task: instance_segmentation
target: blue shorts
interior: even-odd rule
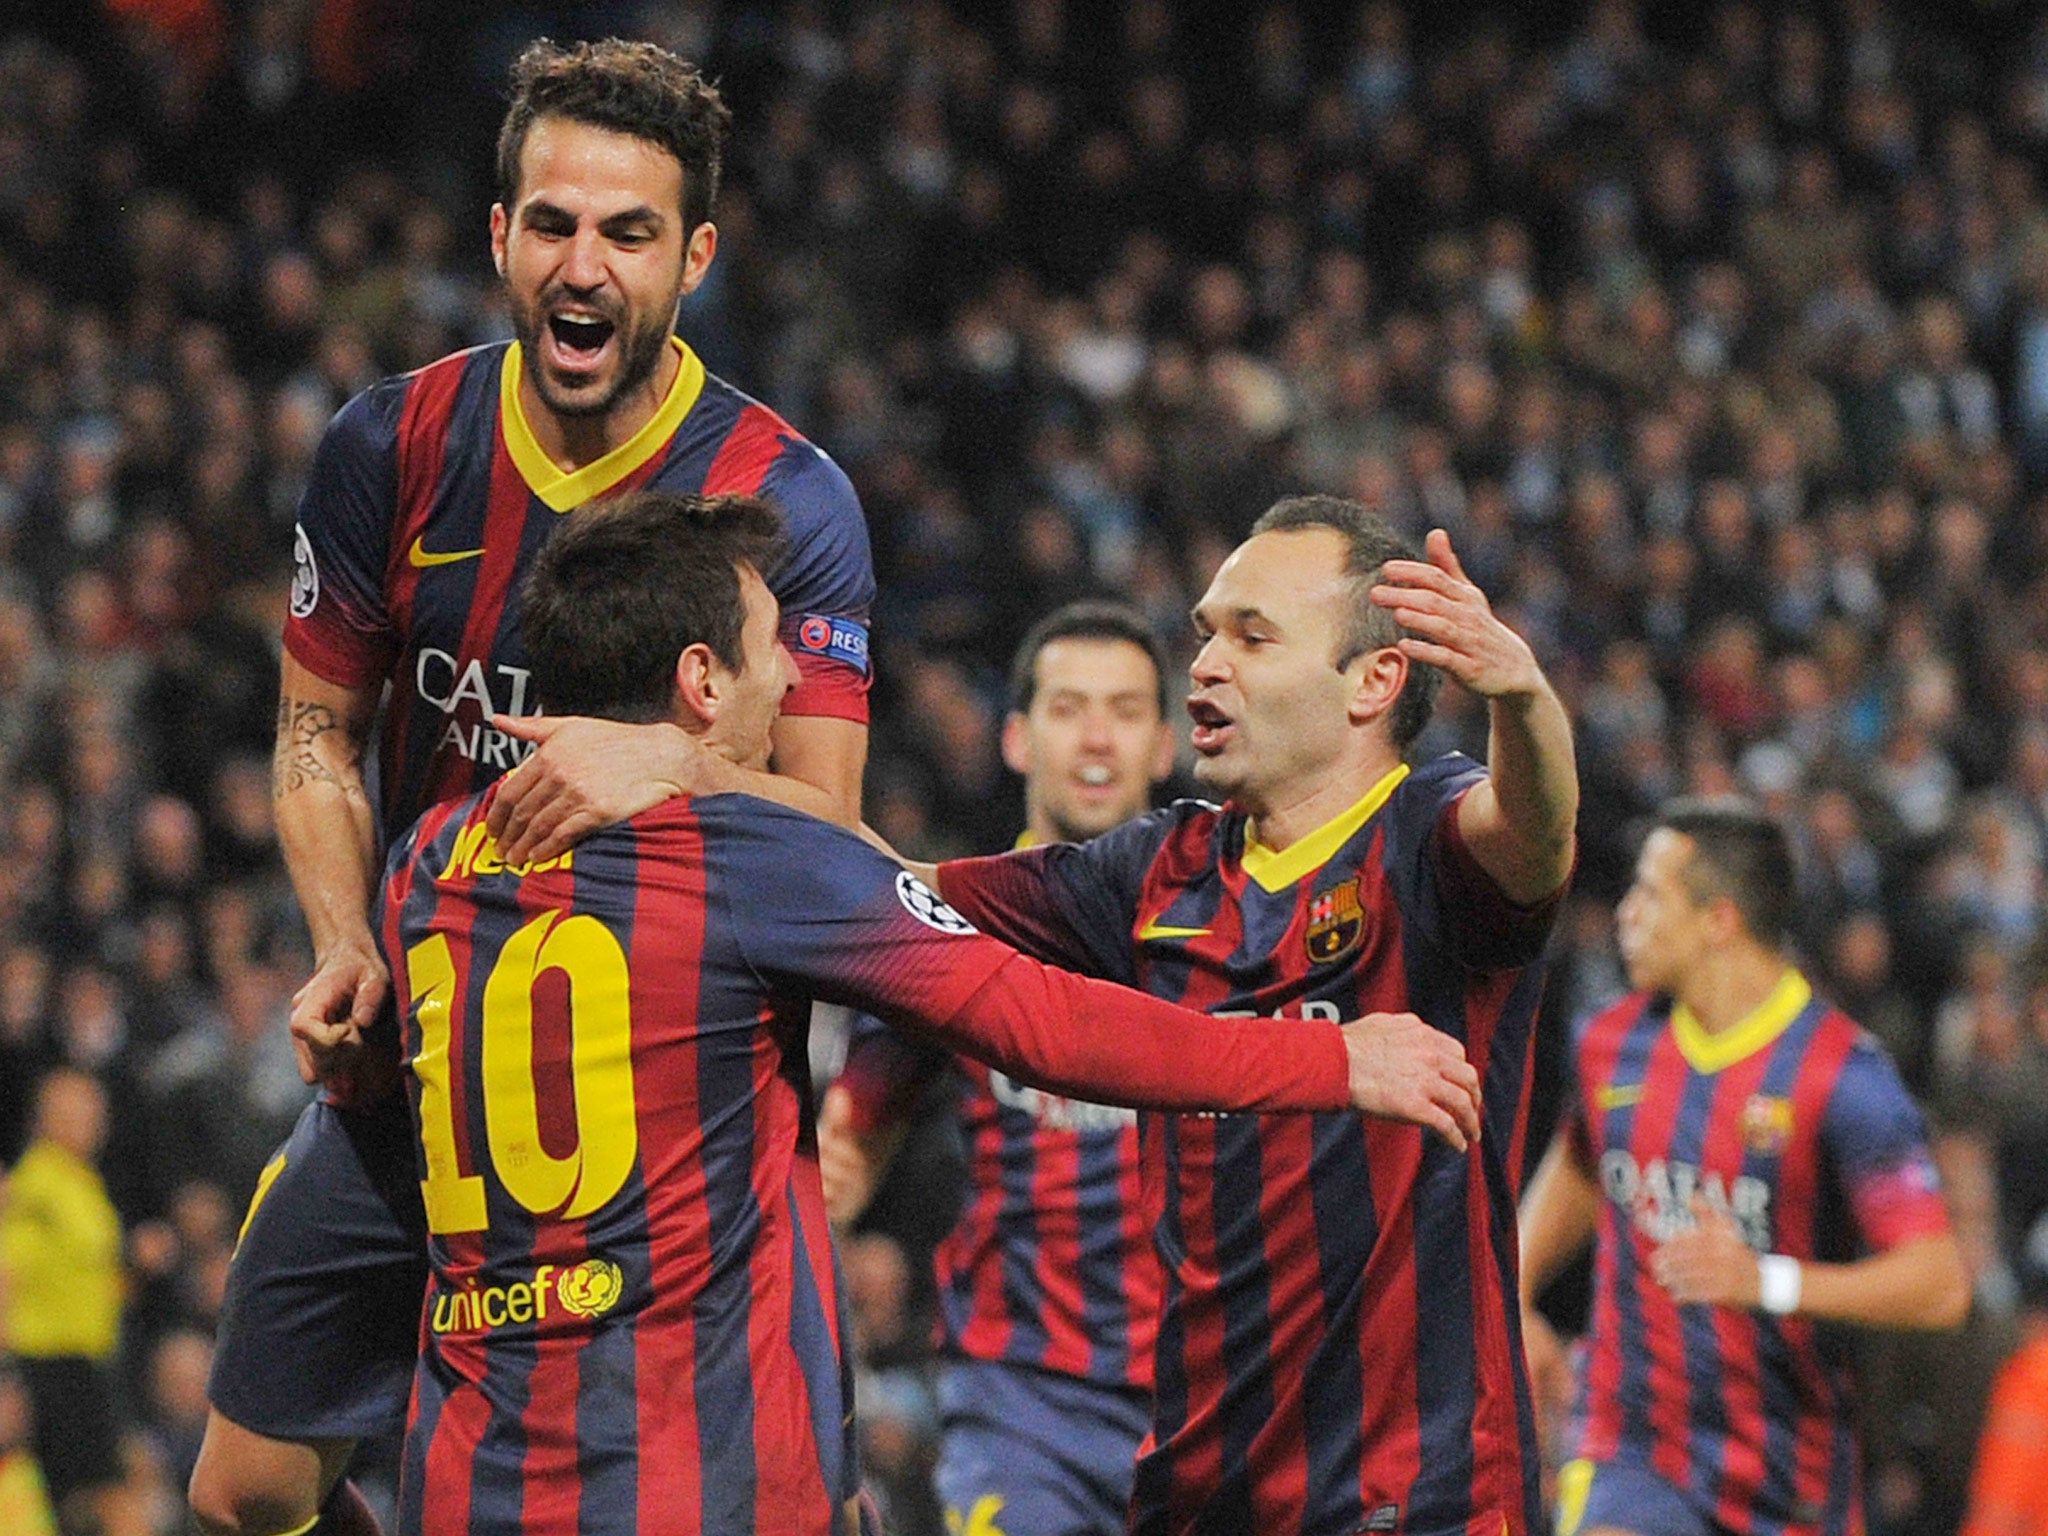
[[[1718,1519],[1712,1500],[1666,1478],[1638,1460],[1648,1452],[1638,1449],[1633,1456],[1597,1462],[1581,1458],[1566,1463],[1558,1474],[1557,1536],[1584,1536],[1605,1526],[1639,1536],[1730,1536],[1731,1528]],[[1848,1508],[1830,1520],[1824,1511],[1806,1508],[1787,1521],[1782,1514],[1759,1509],[1754,1516],[1756,1529],[1818,1532],[1822,1536],[1847,1536],[1862,1526],[1852,1499]]]
[[[1118,1536],[1127,1530],[1137,1448],[1150,1426],[1150,1395],[1023,1366],[957,1359],[945,1367],[938,1382],[943,1432],[934,1484],[945,1509],[948,1531],[965,1536]]]
[[[1560,1469],[1556,1536],[1580,1536],[1604,1527],[1630,1532],[1637,1536],[1727,1536],[1727,1529],[1696,1503],[1689,1491],[1653,1470],[1633,1462],[1575,1459]]]
[[[343,1110],[320,1100],[306,1107],[288,1140],[263,1171],[236,1249],[217,1332],[208,1399],[226,1419],[265,1436],[294,1441],[368,1438],[402,1431],[418,1347],[421,1308],[427,1279],[426,1240],[409,1113],[403,1093],[390,1093],[373,1107]]]

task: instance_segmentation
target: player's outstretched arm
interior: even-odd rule
[[[366,791],[362,768],[379,690],[335,684],[320,677],[286,653],[283,659],[273,770],[274,812],[282,853],[313,942],[316,970],[292,1000],[290,1025],[302,1075],[346,1093],[359,1064],[361,1033],[375,1017],[389,991],[389,976],[368,921],[378,872],[374,813]]]
[[[1459,804],[1459,830],[1472,855],[1509,898],[1522,905],[1541,901],[1561,889],[1572,868],[1579,792],[1569,718],[1526,642],[1494,614],[1485,594],[1465,573],[1444,530],[1434,530],[1426,538],[1427,561],[1388,560],[1371,597],[1408,631],[1399,648],[1413,660],[1436,665],[1489,702],[1489,778],[1473,788]]]
[[[1342,1026],[1318,1019],[1212,1016],[1121,986],[1054,968],[979,930],[921,881],[856,838],[800,816],[753,806],[737,812],[780,827],[770,846],[782,900],[769,904],[724,898],[724,912],[750,965],[796,990],[857,1008],[1051,1091],[1082,1099],[1163,1111],[1332,1111],[1353,1107],[1430,1127],[1463,1151],[1480,1132],[1479,1079],[1458,1042],[1406,1014],[1372,1015]]]
[[[1078,976],[1015,953],[948,1019],[934,1024],[893,1010],[909,1027],[930,1030],[958,1050],[1059,1094],[1162,1111],[1329,1111],[1347,1107],[1432,1129],[1462,1153],[1480,1133],[1479,1080],[1458,1042],[1409,1014],[1374,1014],[1339,1026],[1312,1020],[1214,1017],[1108,982]]]
[[[1829,1321],[1876,1328],[1943,1331],[1961,1325],[1972,1299],[1968,1275],[1952,1233],[1942,1232],[1911,1238],[1874,1255],[1847,1263],[1798,1263],[1795,1296],[1773,1309]],[[1693,1204],[1694,1227],[1665,1241],[1652,1256],[1652,1277],[1678,1301],[1754,1310],[1765,1308],[1764,1261],[1747,1246],[1730,1216],[1697,1197]]]
[[[849,721],[819,717],[785,717],[775,727],[776,773],[742,768],[708,750],[680,728],[667,722],[638,724],[574,716],[493,716],[491,723],[511,737],[536,744],[534,752],[503,778],[488,817],[488,829],[506,861],[514,864],[553,858],[599,827],[622,821],[680,794],[749,793],[848,827],[857,825],[867,728]]]

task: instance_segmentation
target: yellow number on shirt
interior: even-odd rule
[[[446,935],[434,934],[408,952],[407,965],[422,1039],[412,1068],[420,1084],[420,1131],[427,1171],[420,1187],[430,1232],[480,1231],[487,1224],[485,1192],[482,1177],[461,1174],[453,1123],[450,1054],[452,1004],[458,980]]]
[[[509,1195],[535,1214],[581,1219],[600,1208],[622,1189],[637,1157],[629,1008],[630,985],[625,955],[615,936],[597,918],[546,912],[526,924],[506,943],[485,984],[482,1011],[482,1086],[486,1135],[493,1167]],[[422,1184],[430,1231],[478,1231],[487,1224],[482,1179],[457,1170],[447,1055],[455,974],[445,937],[435,934],[409,953],[423,1039],[414,1069],[421,1085],[421,1129],[430,1175]],[[533,992],[543,973],[559,968],[567,976],[577,1145],[564,1156],[554,1156],[542,1145],[534,1064]]]

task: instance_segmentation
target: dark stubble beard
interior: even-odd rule
[[[515,301],[511,306],[514,331],[524,357],[530,360],[527,373],[548,410],[564,418],[601,417],[609,413],[622,398],[652,378],[674,328],[674,305],[660,318],[637,328],[629,328],[622,319],[614,322],[621,364],[611,387],[596,398],[560,396],[546,367],[540,361],[541,332],[553,294],[546,294],[529,312]]]

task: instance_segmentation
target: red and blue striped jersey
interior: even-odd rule
[[[1455,754],[1413,771],[1395,769],[1339,819],[1277,854],[1249,840],[1243,814],[1185,801],[1086,843],[945,864],[941,886],[969,918],[1031,952],[1217,1015],[1311,1020],[1407,1009],[1462,1040],[1484,1083],[1486,1134],[1468,1156],[1414,1128],[1348,1114],[1142,1116],[1143,1181],[1163,1277],[1153,1431],[1140,1452],[1132,1520],[1140,1534],[1249,1532],[1342,1536],[1358,1531],[1519,1536],[1541,1528],[1535,1426],[1522,1364],[1516,1291],[1515,1207],[1543,945],[1556,903],[1525,911],[1508,903],[1461,843],[1454,807],[1484,771]]]
[[[1716,1036],[1664,996],[1633,995],[1589,1021],[1576,1048],[1578,1084],[1567,1125],[1568,1147],[1603,1192],[1597,1233],[1591,1341],[1580,1405],[1577,1455],[1598,1462],[1621,1459],[1644,1466],[1682,1490],[1729,1532],[1851,1532],[1862,1529],[1850,1359],[1844,1336],[1808,1318],[1675,1304],[1650,1275],[1656,1244],[1691,1225],[1695,1194],[1729,1213],[1751,1248],[1835,1263],[1949,1228],[1921,1116],[1881,1047],[1789,970],[1771,997],[1749,1018]]]
[[[963,1357],[1050,1370],[1113,1387],[1150,1391],[1160,1283],[1142,1200],[1136,1112],[1046,1092],[968,1058],[954,1057],[864,1017],[857,1021],[840,1083],[852,1094],[856,1126],[863,1130],[907,1112],[922,1088],[952,1066],[965,1081],[958,1116],[967,1154],[967,1193],[961,1216],[935,1253],[942,1349]]]
[[[812,997],[867,1010],[1073,1092],[1129,1092],[1139,1103],[1333,1108],[1347,1100],[1347,1051],[1338,1030],[1198,1033],[1212,1021],[1106,985],[1053,972],[973,928],[912,876],[843,829],[745,795],[673,799],[537,867],[506,869],[485,831],[491,792],[431,809],[391,853],[379,918],[402,1023],[432,1264],[403,1467],[401,1524],[430,1536],[609,1536],[643,1532],[824,1533],[856,1483],[836,1287],[818,1171],[805,1040]]]
[[[539,447],[519,402],[520,353],[516,342],[472,349],[368,389],[343,408],[324,435],[300,510],[285,646],[302,665],[331,682],[359,688],[391,683],[378,751],[379,805],[387,835],[403,829],[430,803],[476,791],[531,749],[490,727],[484,716],[535,711],[516,597],[531,558],[567,511],[599,495],[650,486],[686,493],[760,493],[785,517],[792,553],[768,581],[782,607],[783,634],[804,680],[784,704],[784,713],[866,719],[868,616],[875,592],[871,554],[856,495],[841,470],[771,411],[717,378],[677,339],[680,368],[664,403],[636,436],[589,466],[564,474]]]

